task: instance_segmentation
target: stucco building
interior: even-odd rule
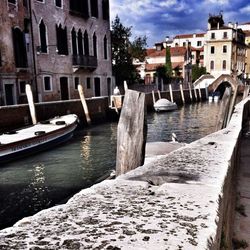
[[[217,16],[210,16],[208,20],[208,30],[205,36],[204,55],[204,65],[210,74],[217,78],[222,74],[231,74],[235,76],[235,77],[241,75],[245,70],[246,45],[245,44],[245,35],[243,31],[237,27],[237,24],[229,24],[228,26],[224,25],[222,14]]]
[[[84,0],[80,1],[74,0],[3,0],[0,4],[1,19],[0,34],[0,50],[1,54],[0,77],[1,105],[17,104],[25,102],[25,83],[31,83],[36,101],[44,101],[65,100],[70,99],[79,98],[77,88],[78,83],[83,85],[86,97],[100,96],[110,94],[112,89],[111,41],[110,33],[109,4],[109,0]]]

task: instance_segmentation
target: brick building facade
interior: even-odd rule
[[[17,104],[26,102],[25,91],[25,83],[31,83],[35,98],[38,102],[47,101],[51,101],[72,99],[79,98],[77,88],[78,83],[83,85],[86,97],[109,95],[112,89],[111,41],[110,35],[109,0],[84,0],[80,1],[74,0],[3,0],[0,4],[1,19],[0,34],[0,51],[1,55],[0,74],[0,105],[6,105]]]

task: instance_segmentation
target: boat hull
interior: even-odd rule
[[[77,122],[73,122],[72,124],[61,126],[59,124],[59,128],[49,132],[45,133],[45,131],[36,131],[35,136],[22,140],[14,142],[7,144],[0,144],[0,163],[4,163],[12,161],[30,155],[43,151],[50,149],[60,144],[65,142],[73,137],[73,133],[77,126]]]

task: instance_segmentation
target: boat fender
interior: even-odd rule
[[[40,121],[40,124],[50,124],[50,121],[48,120],[44,120],[46,121]]]
[[[14,130],[11,131],[7,131],[3,133],[9,135],[15,134],[18,132]]]
[[[38,136],[41,135],[45,134],[45,131],[37,131],[33,133]]]
[[[65,125],[67,123],[64,121],[56,121],[55,124],[58,125]]]

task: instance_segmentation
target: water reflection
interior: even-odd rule
[[[41,153],[28,158],[1,166],[0,171],[0,228],[6,227],[25,216],[31,215],[40,210],[65,201],[75,193],[84,188],[91,186],[98,178],[115,167],[117,123],[107,123],[77,132],[73,139],[67,143],[53,150]],[[148,114],[148,141],[167,141],[171,140],[171,132],[176,133],[178,140],[184,142],[190,142],[200,138],[208,134],[213,131],[215,125],[218,108],[217,104],[200,103],[192,105],[187,105],[175,111],[168,113],[154,113]]]

